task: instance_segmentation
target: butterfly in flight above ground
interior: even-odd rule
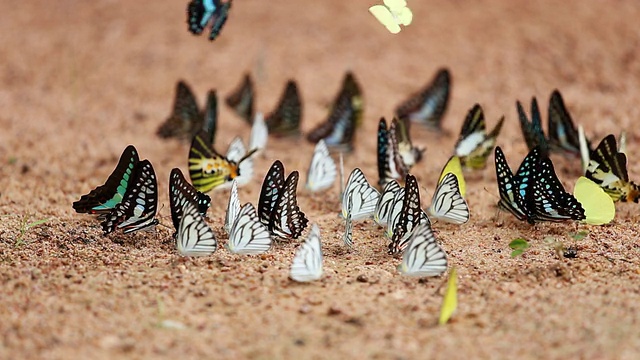
[[[219,0],[193,0],[188,4],[187,11],[187,20],[189,27],[189,31],[195,35],[201,34],[209,22],[211,22],[211,29],[209,37],[209,40],[213,41],[217,38],[221,30],[228,18],[232,2],[232,0],[229,0],[223,3]]]
[[[393,34],[398,34],[401,30],[400,25],[407,26],[411,24],[413,17],[412,11],[408,8],[405,0],[383,0],[384,5],[374,5],[369,8],[369,12],[383,25],[387,28],[387,30]]]

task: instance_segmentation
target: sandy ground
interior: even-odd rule
[[[542,224],[532,227],[504,213],[496,219],[497,192],[493,167],[467,179],[471,221],[463,226],[433,225],[459,274],[459,308],[449,326],[435,326],[446,278],[404,279],[395,270],[398,261],[386,255],[383,231],[367,221],[354,227],[355,251],[347,251],[341,243],[342,223],[337,217],[337,185],[326,195],[298,194],[301,207],[322,230],[325,255],[325,277],[317,283],[297,284],[286,279],[296,243],[279,245],[264,256],[236,257],[221,249],[209,258],[180,261],[170,241],[171,227],[167,197],[168,175],[173,166],[186,170],[187,144],[157,139],[154,132],[170,111],[176,80],[187,79],[203,104],[208,88],[228,95],[248,70],[257,80],[257,109],[270,112],[289,77],[298,80],[304,103],[304,131],[323,120],[346,69],[353,70],[366,91],[365,122],[358,136],[355,154],[346,159],[347,168],[360,167],[375,181],[375,131],[380,115],[390,116],[395,105],[428,82],[439,67],[448,66],[453,74],[453,93],[444,126],[451,134],[443,137],[415,128],[414,142],[427,147],[426,159],[412,170],[423,187],[423,201],[427,203],[442,165],[451,152],[465,114],[476,101],[484,106],[490,128],[503,113],[508,118],[499,141],[514,167],[527,153],[519,131],[514,103],[537,95],[546,115],[546,102],[553,88],[560,88],[574,117],[595,138],[628,129],[631,179],[640,179],[638,105],[640,77],[638,3],[634,1],[412,1],[414,24],[392,37],[366,10],[373,2],[353,1],[237,0],[220,38],[213,43],[186,32],[185,1],[0,2],[0,127],[0,358],[389,358],[550,358],[631,359],[640,357],[640,254],[637,204],[618,204],[618,216],[612,225],[601,227],[567,224]],[[143,158],[151,159],[159,178],[162,225],[155,232],[104,237],[92,217],[73,213],[71,203],[107,178],[125,145],[134,143]],[[271,140],[266,156],[257,160],[255,181],[240,191],[241,201],[257,201],[261,178],[273,160],[281,159],[288,170],[306,170],[313,146],[302,140]],[[218,145],[223,150],[234,135],[248,136],[249,128],[225,107],[221,108]],[[214,193],[210,219],[221,244],[226,240],[222,230],[227,193]],[[554,156],[559,175],[569,190],[579,174],[579,163]],[[548,236],[578,249],[577,259],[559,259],[543,239]],[[508,243],[516,236],[531,240],[532,249],[512,260]],[[587,238],[576,242],[568,233],[589,230]],[[27,224],[43,218],[47,223],[27,230]]]

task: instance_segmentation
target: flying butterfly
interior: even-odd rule
[[[128,145],[121,155],[117,165],[104,184],[97,187],[73,203],[74,210],[78,213],[83,213],[107,215],[122,201],[131,183],[135,181],[135,170],[138,166],[139,160],[138,152],[133,145]]]
[[[530,151],[536,146],[540,146],[542,154],[546,156],[549,152],[549,145],[542,128],[542,123],[541,116],[536,98],[534,96],[531,102],[531,120],[530,122],[521,104],[518,100],[516,103],[521,129],[525,140]]]
[[[396,124],[391,126],[394,128],[396,133],[395,136],[396,136],[398,152],[405,165],[409,169],[422,159],[425,149],[413,146],[410,136],[410,122],[407,117],[399,120],[395,118],[391,121]]]
[[[549,101],[548,116],[548,142],[551,149],[558,152],[571,156],[576,157],[580,156],[580,145],[579,134],[569,113],[565,106],[564,101],[560,93],[557,89],[553,91]]]
[[[266,226],[269,226],[271,215],[276,204],[280,191],[284,185],[285,181],[284,166],[280,160],[276,160],[269,169],[262,183],[257,212],[260,222]]]
[[[296,251],[290,271],[290,278],[295,281],[300,282],[308,282],[317,280],[321,278],[323,273],[323,258],[319,227],[315,224],[313,224],[309,235],[305,241]]]
[[[324,140],[321,139],[316,145],[311,161],[307,174],[306,188],[313,192],[325,190],[331,187],[335,181],[337,176],[337,167],[329,152]]]
[[[320,124],[308,134],[307,139],[311,142],[316,143],[323,138],[328,147],[339,151],[350,152],[353,150],[353,143],[355,136],[355,129],[362,123],[363,109],[363,103],[362,92],[352,72],[347,72],[343,81],[341,89],[333,103],[330,113],[326,121]]]
[[[192,183],[197,190],[205,193],[210,191],[219,186],[231,181],[242,174],[242,163],[253,155],[255,150],[250,151],[235,162],[219,154],[215,151],[207,140],[207,135],[202,129],[193,139],[189,154],[189,172]]]
[[[273,112],[266,116],[265,120],[269,134],[279,137],[292,136],[298,136],[300,133],[300,125],[302,114],[302,105],[297,85],[295,81],[289,80],[277,107]]]
[[[247,122],[251,124],[254,120],[254,111],[255,93],[253,81],[250,74],[246,73],[242,82],[230,95],[225,98],[225,103],[234,110],[234,112]]]
[[[344,191],[341,204],[342,208],[341,216],[345,219],[350,213],[352,221],[368,218],[373,216],[380,194],[375,188],[371,186],[362,172],[359,168],[355,168],[351,173],[347,181],[347,184]],[[350,206],[352,210],[348,210]]]
[[[421,223],[416,226],[409,237],[407,247],[403,254],[402,261],[397,269],[404,275],[420,277],[437,276],[442,274],[447,268],[447,257],[445,252],[438,244],[434,234],[429,225],[425,223]]]
[[[369,12],[383,25],[387,28],[387,30],[393,34],[398,34],[401,30],[400,25],[407,26],[411,24],[413,16],[412,11],[408,8],[405,0],[383,0],[384,5],[374,5],[369,8]]]
[[[189,27],[189,31],[195,35],[201,34],[209,22],[212,22],[209,38],[210,41],[216,40],[222,28],[227,21],[232,0],[229,0],[223,3],[219,0],[193,0],[188,4],[187,11],[187,20]]]
[[[297,203],[297,198],[296,193],[299,175],[298,171],[293,171],[288,176],[279,192],[274,206],[271,212],[268,228],[271,234],[277,237],[285,239],[297,239],[307,226],[308,220],[305,214],[300,209]]]
[[[401,213],[398,221],[394,228],[388,253],[391,255],[397,255],[403,252],[407,246],[412,230],[419,224],[429,222],[424,219],[423,212],[420,205],[420,197],[419,188],[416,177],[408,173],[405,180],[405,186],[404,199]]]
[[[398,118],[402,119],[407,118],[412,121],[426,126],[434,130],[442,131],[441,122],[444,114],[447,108],[448,101],[450,96],[451,78],[448,69],[440,69],[431,83],[427,85],[424,89],[414,94],[407,100],[398,106],[395,111]]]
[[[240,203],[238,192],[238,188],[237,181],[234,179],[232,183],[229,198],[225,217],[224,230],[228,233],[230,233],[232,227],[239,214],[241,208]]]
[[[189,183],[185,179],[183,174],[179,168],[173,168],[170,174],[169,196],[172,219],[175,230],[178,231],[182,217],[183,217],[182,210],[186,203],[191,203],[195,204],[198,211],[202,217],[206,216],[206,213],[211,203],[211,199],[209,196],[198,191]]]
[[[593,225],[601,225],[610,223],[615,216],[615,205],[612,198],[596,183],[583,176],[581,176],[576,183],[574,188],[573,195],[580,203],[584,209],[585,213],[585,217],[584,222]]]
[[[374,221],[379,225],[384,226],[388,223],[394,204],[395,197],[398,192],[404,191],[400,186],[397,181],[394,180],[387,183],[383,189],[375,208],[374,217]]]
[[[246,254],[260,254],[269,250],[272,244],[271,234],[265,225],[260,222],[254,206],[250,203],[246,203],[241,208],[231,228],[229,235],[229,240],[226,247],[231,253]]]
[[[122,201],[116,205],[108,215],[104,216],[101,224],[105,235],[112,232],[117,229],[122,229],[125,234],[141,230],[149,229],[155,227],[159,221],[155,218],[157,211],[157,181],[154,169],[149,160],[142,160],[136,168],[136,173],[133,181],[126,191]]]
[[[256,113],[253,123],[250,136],[249,145],[249,150],[256,150],[256,153],[262,153],[266,148],[268,140],[268,130],[262,113]]]
[[[638,203],[640,196],[640,187],[629,179],[627,169],[627,159],[625,154],[618,151],[618,147],[614,135],[610,134],[604,138],[591,154],[585,175],[589,179],[593,181],[604,189],[614,201],[632,201]]]
[[[431,205],[428,210],[429,214],[434,218],[443,221],[455,224],[465,224],[469,219],[469,210],[466,202],[460,192],[458,185],[458,179],[455,174],[449,172],[440,180],[432,199]]]
[[[461,166],[465,169],[485,169],[487,158],[495,146],[497,137],[501,130],[504,120],[504,116],[500,119],[498,123],[491,132],[487,135],[483,108],[478,104],[475,105],[468,113],[463,124],[457,144],[456,142],[454,153],[460,158]]]

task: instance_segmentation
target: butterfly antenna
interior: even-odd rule
[[[344,191],[344,166],[343,153],[341,152],[339,153],[340,165],[340,194],[339,196],[341,202],[343,197]]]
[[[251,157],[258,149],[255,148],[251,150],[246,154],[238,161],[237,165],[239,165],[245,160]]]

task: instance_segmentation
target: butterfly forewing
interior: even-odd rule
[[[374,215],[375,210],[380,193],[369,184],[361,170],[357,168],[355,168],[350,175],[343,195],[342,204],[342,217],[346,218],[348,212],[348,207],[351,206],[351,216],[353,221],[371,217]]]
[[[446,254],[442,248],[438,245],[436,238],[428,224],[424,223],[416,226],[410,236],[406,251],[404,252],[401,264],[398,268],[402,274],[410,276],[437,276],[443,273],[447,268],[447,259]]]
[[[389,254],[394,255],[400,254],[406,247],[412,230],[419,224],[422,219],[422,210],[420,204],[420,197],[418,184],[416,178],[412,175],[406,175],[405,186],[405,192],[402,210],[398,221],[395,227],[389,246]]]
[[[300,282],[307,282],[317,280],[321,278],[323,273],[323,259],[319,228],[316,224],[314,224],[308,237],[300,246],[296,251],[290,271],[290,278],[295,281]]]
[[[257,211],[261,223],[268,227],[272,212],[276,204],[280,190],[283,186],[285,182],[284,167],[281,161],[276,160],[269,169],[262,184]]]
[[[258,254],[266,252],[270,249],[272,242],[271,236],[267,227],[260,222],[255,209],[252,204],[248,203],[241,207],[240,211],[231,228],[227,248],[231,253],[248,254]]]
[[[316,145],[310,165],[307,174],[306,188],[314,192],[324,190],[330,188],[333,184],[337,176],[337,167],[329,152],[324,140],[320,140]]]
[[[432,199],[431,205],[429,209],[430,214],[437,219],[455,224],[465,224],[469,219],[469,210],[466,202],[460,193],[457,177],[452,173],[447,173],[437,187]]]
[[[215,90],[210,90],[207,97],[207,102],[205,108],[203,124],[203,130],[208,134],[207,139],[210,144],[215,144],[215,137],[217,130],[218,109],[217,100],[217,95]]]
[[[308,220],[303,212],[298,207],[296,193],[299,175],[297,171],[293,171],[287,178],[283,186],[280,190],[275,205],[271,214],[269,225],[269,231],[275,236],[285,239],[297,239],[307,226]]]
[[[580,155],[580,143],[578,131],[575,126],[571,117],[565,106],[562,96],[558,90],[554,90],[549,100],[548,119],[548,135],[549,143],[555,150],[559,150],[576,157]]]
[[[387,225],[394,204],[394,200],[397,193],[402,190],[397,181],[394,180],[386,184],[380,197],[376,205],[374,216],[374,221],[379,225],[383,226]]]
[[[237,181],[233,180],[231,187],[230,194],[227,208],[225,218],[224,230],[228,233],[230,232],[233,225],[239,214],[240,210],[240,203],[239,199]]]

